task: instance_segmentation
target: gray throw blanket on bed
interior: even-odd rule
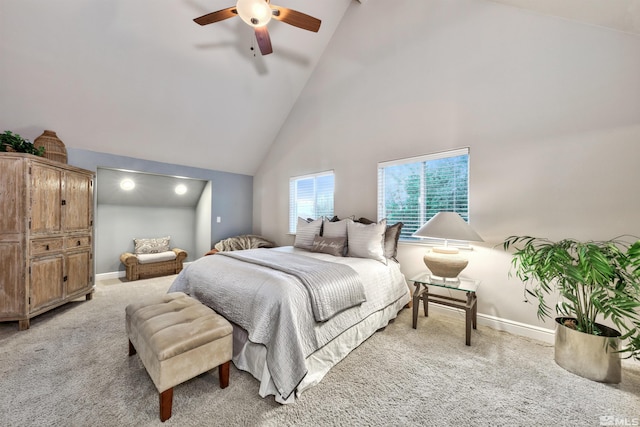
[[[322,261],[300,255],[290,254],[286,257],[281,253],[263,249],[257,249],[235,252],[220,252],[216,256],[222,255],[281,271],[293,275],[299,279],[308,291],[315,320],[322,323],[342,311],[366,301],[363,285],[357,273],[350,267],[346,265]]]

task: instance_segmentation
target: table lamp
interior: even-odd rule
[[[448,240],[473,241],[477,241],[482,242],[483,240],[459,214],[454,212],[439,212],[421,227],[412,235],[415,237],[445,239],[444,246],[435,247],[424,255],[424,262],[434,276],[441,278],[445,281],[449,280],[458,281],[457,277],[462,270],[468,265],[468,260],[459,254],[459,249],[456,247],[448,246]]]

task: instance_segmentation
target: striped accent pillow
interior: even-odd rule
[[[296,234],[294,243],[294,247],[304,249],[311,250],[313,246],[313,242],[316,235],[320,235],[323,219],[321,218],[310,222],[300,217],[298,218]]]
[[[384,243],[386,228],[386,218],[377,223],[365,224],[357,223],[351,220],[347,221],[348,244],[348,256],[352,257],[367,258],[378,260],[386,265],[387,261],[384,254]]]
[[[347,238],[347,219],[336,221],[331,222],[330,220],[325,219],[323,224],[323,228],[322,237],[334,238],[336,237]]]

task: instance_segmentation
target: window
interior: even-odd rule
[[[464,148],[430,155],[379,163],[378,168],[378,219],[387,218],[389,223],[404,222],[400,239],[406,241],[415,241],[420,240],[411,236],[416,230],[440,211],[452,211],[458,213],[468,222],[468,174],[469,148]]]
[[[289,233],[296,233],[297,217],[317,219],[322,216],[332,217],[334,210],[334,173],[332,171],[290,178],[290,198],[289,221]]]

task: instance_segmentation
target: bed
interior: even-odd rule
[[[237,368],[249,372],[260,381],[259,394],[263,397],[273,395],[278,403],[293,403],[300,394],[320,381],[332,367],[379,329],[385,327],[410,300],[409,289],[396,261],[332,255],[288,246],[271,249],[252,249],[218,254],[201,258],[187,266],[176,278],[168,292],[185,292],[210,307],[231,322],[234,328],[233,362]],[[300,275],[298,270],[311,271],[314,279],[319,272],[334,276],[347,283],[316,290],[305,275]]]

